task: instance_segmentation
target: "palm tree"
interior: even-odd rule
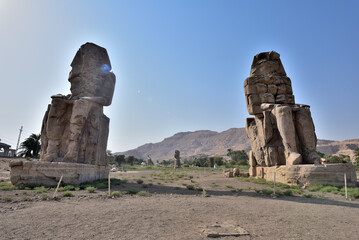
[[[18,155],[22,157],[29,157],[38,158],[41,147],[40,139],[41,135],[39,134],[32,134],[27,138],[26,138],[24,142],[21,143],[20,148],[21,150]]]

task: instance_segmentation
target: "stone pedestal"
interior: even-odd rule
[[[311,164],[297,165],[289,166],[283,165],[276,167],[255,167],[255,172],[257,177],[266,179],[268,181],[274,181],[274,173],[276,173],[276,182],[299,185],[303,187],[306,187],[318,184],[327,184],[337,186],[344,186],[344,174],[346,173],[347,180],[347,184],[349,187],[353,187],[357,186],[357,179],[355,169],[352,163],[344,163],[340,164],[335,164],[317,165]]]
[[[56,186],[61,176],[63,176],[62,183],[67,184],[74,185],[78,185],[85,182],[89,182],[101,179],[107,178],[109,173],[109,169],[105,166],[94,165],[86,164],[72,163],[60,162],[42,162],[24,161],[19,160],[10,162],[11,172],[10,179],[12,183],[17,186],[26,185]]]

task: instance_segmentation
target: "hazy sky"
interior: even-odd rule
[[[107,49],[117,81],[112,105],[105,108],[105,113],[111,120],[108,147],[112,152],[127,150],[149,142],[158,142],[180,131],[210,130],[221,131],[234,127],[244,127],[247,115],[243,87],[243,81],[249,74],[253,56],[260,52],[273,50],[279,52],[285,69],[291,79],[296,102],[310,105],[318,138],[339,140],[359,138],[359,77],[359,1],[268,1],[184,0],[178,1],[132,0],[126,1],[82,0],[0,0],[0,139],[15,148],[20,126],[24,126],[21,141],[32,133],[40,133],[42,119],[53,94],[70,94],[70,85],[67,79],[72,59],[80,46],[87,42],[93,42]]]

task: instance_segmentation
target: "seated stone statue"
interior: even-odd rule
[[[316,151],[317,138],[316,138],[314,125],[312,120],[309,105],[295,104],[291,83],[291,81],[287,76],[280,59],[280,55],[275,52],[264,52],[255,56],[251,68],[250,77],[245,80],[244,87],[247,107],[249,114],[254,115],[254,118],[247,118],[246,125],[246,131],[251,143],[250,162],[252,167],[257,165],[269,167],[279,165],[316,164],[320,163],[320,157]]]
[[[41,156],[41,161],[53,162],[67,162],[82,163],[100,165],[105,165],[107,140],[108,136],[109,120],[103,113],[103,106],[108,106],[111,104],[115,85],[115,76],[111,71],[111,64],[106,49],[91,43],[85,43],[78,51],[71,64],[72,68],[68,79],[71,84],[71,95],[65,96],[60,94],[52,96],[52,103],[49,105],[43,121],[41,136],[42,143]]]

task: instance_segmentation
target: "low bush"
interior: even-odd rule
[[[144,181],[142,179],[138,179],[136,182],[139,184],[142,184]]]
[[[87,187],[86,186],[86,190],[90,193],[94,193],[96,190],[96,188],[91,186]]]
[[[285,190],[287,191],[283,191],[283,195],[288,196],[292,196],[293,194],[292,190]]]
[[[35,187],[34,190],[36,193],[44,193],[48,191],[48,188],[46,188],[43,186],[39,187]]]
[[[8,196],[4,196],[3,199],[3,200],[7,202],[11,202],[12,200],[12,198]]]
[[[139,196],[143,196],[145,197],[149,196],[149,192],[145,191],[140,191],[136,194]]]
[[[263,194],[269,195],[273,193],[273,190],[268,188],[265,188],[261,190]]]
[[[15,190],[18,188],[14,186],[10,183],[12,182],[0,182],[0,190],[4,190],[7,191],[11,190]]]
[[[65,197],[73,197],[73,195],[71,191],[66,191],[62,193],[62,196]]]
[[[319,191],[322,187],[323,189],[323,185],[314,185],[309,187],[305,190],[307,190],[311,192]]]
[[[31,201],[31,198],[28,196],[24,196],[22,199],[22,201]]]
[[[136,194],[140,191],[138,189],[132,188],[128,188],[126,192],[124,193],[127,194]]]
[[[113,191],[112,193],[111,191],[111,196],[114,197],[118,197],[122,194],[121,193],[120,191]]]
[[[45,200],[49,199],[49,195],[46,193],[42,193],[41,195],[41,199],[44,200]]]
[[[144,188],[148,188],[148,185],[146,184],[142,184],[143,189]]]
[[[185,187],[189,190],[194,190],[196,188],[192,185],[188,185]]]

